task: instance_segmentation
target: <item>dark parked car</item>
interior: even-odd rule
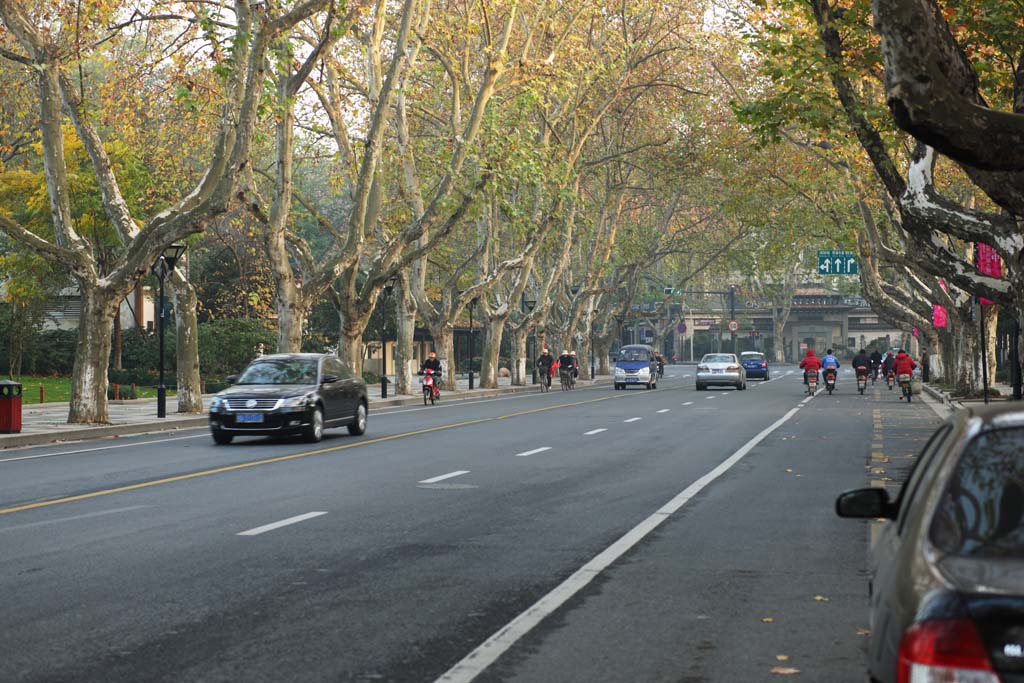
[[[279,354],[260,357],[251,362],[233,386],[220,392],[211,400],[209,420],[213,439],[219,444],[229,444],[235,436],[256,435],[270,436],[301,435],[309,442],[321,441],[324,429],[346,425],[352,435],[362,435],[366,430],[368,410],[366,383],[347,369],[335,356],[326,354]]]
[[[764,354],[759,352],[742,352],[740,355],[740,361],[746,371],[747,379],[752,379],[759,378],[768,381],[770,377],[768,362]]]
[[[962,409],[937,430],[918,457],[896,501],[891,503],[884,488],[859,489],[842,494],[835,503],[839,516],[887,520],[875,541],[869,588],[870,616],[869,669],[872,679],[884,683],[925,682],[1024,683],[1024,406],[1008,404],[998,407]]]

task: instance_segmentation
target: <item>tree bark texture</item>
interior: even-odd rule
[[[480,380],[479,384],[480,388],[498,388],[498,375],[500,359],[500,349],[507,317],[499,316],[487,321],[484,330],[481,358]]]
[[[177,268],[169,280],[175,314],[176,334],[177,413],[198,414],[203,413],[202,390],[199,361],[197,298],[195,289]]]
[[[395,370],[395,390],[397,394],[414,394],[413,374],[419,369],[414,367],[415,363],[414,352],[414,336],[416,323],[417,309],[409,287],[404,282],[396,287],[396,293],[397,337],[396,341]]]
[[[106,372],[110,356],[114,317],[118,311],[120,295],[103,289],[83,287],[81,292],[82,304],[72,381],[72,394],[69,409],[68,423],[109,423],[107,398],[108,380]]]

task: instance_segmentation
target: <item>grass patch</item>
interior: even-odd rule
[[[69,402],[71,398],[71,377],[62,377],[27,376],[13,379],[22,384],[22,401],[24,405],[40,404],[40,387],[42,387],[46,403]],[[137,386],[137,398],[155,398],[157,394],[157,388],[153,386]],[[168,390],[168,396],[175,396],[174,390]]]

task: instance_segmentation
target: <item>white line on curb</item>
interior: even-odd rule
[[[551,449],[551,447],[545,446],[528,451],[516,454],[516,457],[526,457],[535,454],[543,452]]]
[[[591,430],[584,433],[584,435],[594,435],[602,432],[607,431],[607,428],[599,428],[597,429]]]
[[[420,481],[419,484],[429,484],[436,483],[443,480],[463,475],[469,473],[469,471],[463,471],[456,471],[441,475],[431,478]]]
[[[640,417],[633,417],[635,418],[630,418],[623,421],[625,423],[630,423],[642,420],[644,418]]]
[[[799,411],[793,408],[771,425],[763,430],[728,458],[674,497],[664,505],[580,568],[558,586],[509,623],[500,629],[440,677],[435,683],[469,683],[507,651],[542,621],[557,610],[607,568],[625,554],[704,489],[743,458],[756,446]]]
[[[670,412],[670,409],[665,408],[667,409],[661,409],[656,412],[660,414]]]
[[[239,536],[254,536],[286,526],[290,525],[327,514],[327,512],[321,511],[316,511],[293,517],[238,533]]]

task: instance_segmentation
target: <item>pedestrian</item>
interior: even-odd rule
[[[920,363],[922,378],[922,382],[928,382],[930,374],[930,363],[928,349],[922,349],[921,359]]]

